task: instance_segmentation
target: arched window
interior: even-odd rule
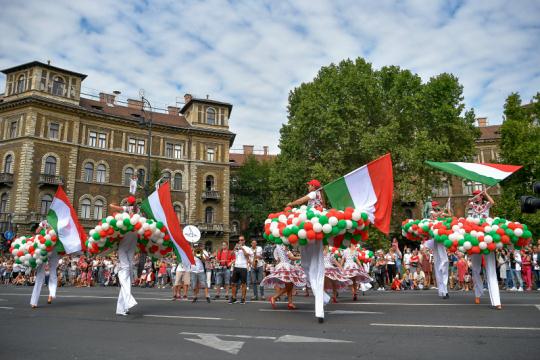
[[[53,199],[52,195],[46,194],[41,198],[41,204],[40,211],[41,215],[47,215],[48,212]]]
[[[25,91],[26,80],[25,75],[20,75],[17,82],[17,93],[21,93]]]
[[[6,156],[4,166],[4,172],[7,173],[13,173],[12,165],[13,163],[13,156],[10,154]]]
[[[162,176],[163,182],[170,181],[171,177],[171,173],[167,171],[163,172]]]
[[[216,113],[215,109],[211,108],[208,108],[206,112],[207,124],[214,125],[215,125],[216,121]]]
[[[173,189],[176,190],[181,190],[182,188],[182,174],[180,173],[176,173],[174,176]]]
[[[208,175],[206,178],[205,183],[205,190],[207,191],[211,191],[215,190],[214,187],[214,178],[212,175]]]
[[[90,219],[91,207],[91,201],[88,199],[86,198],[81,201],[81,218],[86,219]]]
[[[53,83],[52,92],[53,95],[61,96],[65,95],[64,94],[65,83],[63,78],[59,76],[55,76],[53,79]]]
[[[214,220],[214,209],[211,207],[207,207],[205,210],[205,223],[210,224],[212,224]]]
[[[104,164],[100,164],[97,166],[96,173],[96,181],[99,183],[105,183],[106,179],[106,167]]]
[[[7,213],[8,197],[9,197],[8,193],[3,193],[0,197],[0,214]]]
[[[56,169],[57,161],[55,157],[53,156],[49,156],[46,158],[45,165],[45,174],[50,175],[56,175]]]
[[[125,186],[129,186],[131,177],[132,177],[134,173],[134,169],[130,167],[127,167],[124,171],[124,184]]]
[[[138,185],[140,186],[144,186],[145,182],[145,170],[143,169],[138,169],[137,176],[138,174]]]
[[[99,220],[103,218],[104,203],[103,200],[99,199],[96,199],[94,203],[94,219]]]
[[[183,223],[183,219],[182,208],[180,205],[175,205],[174,207],[174,211],[178,219],[181,224]]]
[[[467,180],[463,182],[463,193],[467,195],[471,195],[475,190],[479,190],[482,191],[483,187],[484,186],[480,183]]]
[[[449,195],[449,184],[447,181],[443,181],[440,186],[433,189],[432,194],[433,196],[438,197],[448,197]]]
[[[93,180],[94,169],[94,165],[92,163],[88,162],[85,164],[84,173],[84,181],[87,182],[92,182]]]
[[[237,221],[233,221],[231,224],[231,232],[235,234],[238,233],[239,229],[239,222]]]

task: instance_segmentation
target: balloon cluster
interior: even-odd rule
[[[267,240],[277,244],[296,245],[304,246],[310,242],[321,241],[325,244],[332,243],[335,247],[348,246],[351,242],[355,244],[361,241],[365,241],[368,237],[367,227],[369,224],[368,214],[352,208],[346,208],[345,210],[327,209],[319,210],[313,207],[308,207],[304,205],[299,208],[287,208],[281,212],[269,214],[265,222],[263,237]]]
[[[9,251],[14,257],[15,263],[20,264],[34,268],[48,261],[49,255],[52,251],[63,251],[63,246],[59,249],[55,249],[56,246],[62,244],[58,240],[57,235],[53,229],[44,229],[38,234],[30,237],[22,236],[15,239],[12,243]]]
[[[407,219],[402,222],[402,235],[409,240],[414,241],[424,241],[430,238],[430,232],[432,225],[433,227],[434,220],[427,219],[415,220],[411,219]]]
[[[138,246],[141,251],[154,258],[159,258],[164,256],[173,250],[173,245],[168,234],[167,229],[162,222],[157,221],[143,217],[138,214],[117,213],[102,220],[94,229],[90,230],[87,245],[88,251],[92,254],[99,254],[118,247],[119,242],[126,233],[135,232],[138,238]]]
[[[374,256],[374,255],[373,251],[365,249],[359,249],[358,252],[358,260],[363,263],[370,263],[372,260]]]
[[[436,242],[441,243],[451,252],[458,250],[461,252],[471,254],[487,254],[501,248],[511,246],[518,249],[529,244],[532,239],[532,234],[528,229],[527,225],[500,218],[488,218],[484,219],[472,218],[460,218],[450,217],[434,221],[425,221],[415,224],[416,220],[406,220],[402,228],[403,235],[410,234],[422,239],[433,238]],[[430,227],[426,235],[425,227]],[[415,229],[412,228],[416,225]]]

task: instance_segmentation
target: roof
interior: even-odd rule
[[[252,155],[254,156],[256,160],[260,162],[267,161],[274,159],[277,155],[268,154],[266,155],[260,154],[256,154],[234,153],[229,153],[229,161],[231,165],[238,166],[242,166],[249,156]]]
[[[481,134],[479,138],[477,140],[481,141],[492,140],[497,140],[501,138],[501,137],[500,131],[501,125],[490,125],[492,126],[487,126],[479,127]]]
[[[5,74],[33,67],[38,66],[46,68],[50,70],[61,72],[74,76],[81,78],[82,81],[88,76],[85,74],[83,74],[57,67],[37,61],[31,61],[33,62],[26,63],[2,70],[0,71]]]
[[[229,117],[232,110],[233,105],[229,103],[225,102],[215,101],[217,100],[206,99],[196,98],[192,98],[181,108],[180,113],[183,113],[182,114],[190,107],[193,102],[198,102],[210,105],[214,105],[223,106],[227,107],[229,110]]]

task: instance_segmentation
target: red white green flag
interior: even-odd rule
[[[504,164],[482,163],[452,162],[438,162],[426,161],[427,164],[440,170],[466,179],[484,184],[489,186],[493,186],[521,168],[523,166],[509,165]]]
[[[184,237],[181,226],[173,207],[171,199],[170,188],[169,182],[168,181],[163,184],[142,203],[141,208],[147,215],[149,217],[162,222],[166,226],[169,235],[174,246],[174,250],[178,259],[184,264],[194,264],[195,262],[189,242]]]

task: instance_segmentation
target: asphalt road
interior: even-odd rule
[[[540,359],[540,292],[522,293],[502,293],[503,311],[490,309],[486,293],[480,305],[473,305],[473,293],[451,292],[449,301],[438,298],[435,290],[396,293],[371,291],[354,303],[347,294],[340,296],[340,303],[327,305],[325,323],[317,324],[313,311],[312,297],[295,297],[298,310],[289,312],[283,302],[275,312],[266,301],[229,305],[223,301],[203,302],[170,301],[170,289],[134,289],[133,293],[139,303],[127,317],[115,316],[115,310],[118,288],[60,288],[53,305],[46,305],[47,290],[43,289],[40,308],[31,310],[29,303],[31,287],[0,286],[0,359],[239,359],[388,359]]]

